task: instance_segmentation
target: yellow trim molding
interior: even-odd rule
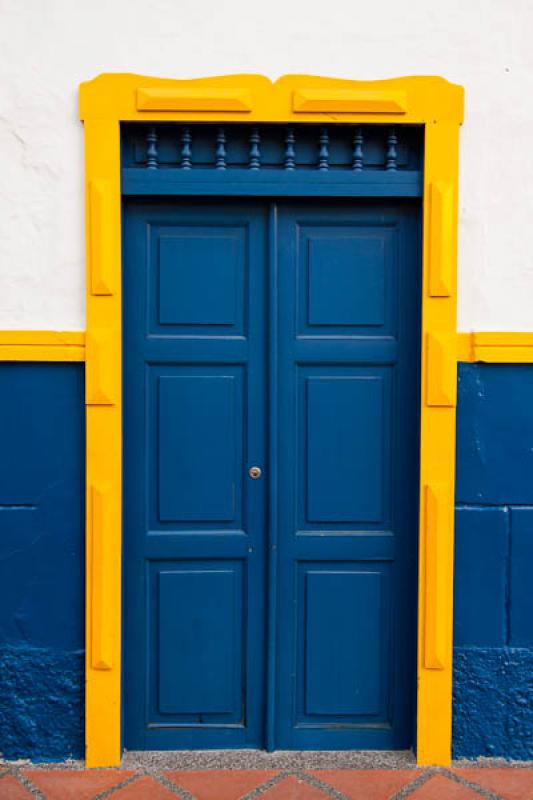
[[[33,361],[80,362],[85,361],[85,332],[28,331],[10,330],[8,331],[0,331],[0,361]]]
[[[292,74],[273,82],[259,75],[238,75],[182,81],[125,74],[104,74],[80,86],[80,110],[85,129],[87,276],[87,439],[86,761],[88,766],[114,766],[121,760],[121,703],[122,414],[121,373],[122,366],[120,129],[121,121],[180,122],[337,122],[421,124],[425,126],[423,240],[422,354],[420,473],[420,506],[417,755],[419,764],[449,764],[451,751],[453,546],[453,504],[455,443],[456,317],[456,243],[459,127],[463,118],[463,89],[438,77],[407,77],[371,83]]]
[[[405,92],[383,91],[373,91],[334,89],[304,89],[292,93],[292,111],[299,113],[307,112],[358,113],[384,113],[405,114],[407,109],[407,98]]]
[[[461,333],[457,334],[458,350],[458,360],[466,362],[509,363],[533,363],[533,333],[522,332],[514,333],[508,332],[504,333],[498,332],[484,333]]]
[[[224,112],[252,112],[252,94],[246,89],[219,89],[215,88],[205,89],[189,89],[161,88],[141,88],[136,91],[136,107],[138,111]]]

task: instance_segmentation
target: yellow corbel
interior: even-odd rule
[[[449,487],[445,484],[434,483],[425,486],[425,543],[426,547],[424,615],[425,619],[424,646],[424,664],[426,668],[442,670],[447,666],[450,649],[447,642],[449,622],[447,610],[448,606],[448,579],[449,569],[447,545],[450,522],[451,505]]]
[[[430,252],[429,296],[434,297],[449,297],[452,291],[455,251],[453,189],[451,183],[437,182],[430,184],[429,200],[430,204],[430,240],[429,244]]]
[[[113,643],[114,631],[111,617],[107,612],[111,606],[112,596],[113,568],[113,553],[111,547],[112,533],[109,529],[109,517],[107,510],[110,494],[110,486],[91,486],[90,494],[92,541],[91,644],[91,652],[90,656],[92,668],[98,670],[110,670],[113,665]]]
[[[435,333],[427,334],[427,362],[426,385],[426,401],[428,406],[454,407],[456,404],[457,384],[456,345],[456,334]]]

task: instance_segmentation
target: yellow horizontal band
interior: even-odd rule
[[[12,330],[8,331],[0,331],[0,361],[84,362],[85,358],[85,333],[80,331],[59,332],[55,331],[25,331]]]
[[[474,332],[457,334],[457,346],[458,360],[467,362],[506,363],[533,363],[533,332]]]

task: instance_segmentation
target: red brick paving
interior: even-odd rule
[[[488,791],[501,800],[533,800],[533,768],[463,768],[446,771],[424,770],[310,770],[303,774],[280,775],[279,770],[244,770],[160,771],[162,783],[155,776],[124,770],[37,769],[19,771],[14,765],[7,773],[0,772],[0,800],[30,800],[33,796],[20,780],[19,776],[30,781],[46,800],[100,800],[102,795],[110,800],[170,800],[183,797],[180,787],[197,800],[240,800],[259,787],[261,800],[324,800],[342,795],[347,800],[396,800],[398,792],[410,800],[480,800]],[[264,785],[273,778],[278,778],[270,788]],[[313,780],[320,781],[321,787],[313,785]]]
[[[43,794],[49,800],[91,800],[99,794],[123,782],[133,775],[132,771],[112,770],[61,770],[44,770],[24,771],[23,773]]]
[[[347,796],[351,800],[358,800],[363,797],[367,800],[389,800],[395,794],[414,780],[420,773],[414,770],[330,770],[320,770],[308,772],[321,781],[328,784]]]
[[[482,800],[481,796],[477,792],[450,779],[442,775],[435,775],[409,795],[409,798],[413,800]]]
[[[113,792],[108,796],[110,800],[177,800],[177,795],[173,792],[161,785],[158,781],[151,777],[145,776],[124,787]]]
[[[505,800],[533,800],[533,769],[519,768],[509,769],[487,769],[473,768],[456,770],[457,774],[469,781],[479,785],[488,790],[500,795]]]
[[[289,776],[284,779],[261,795],[261,800],[327,800],[329,795],[295,776]]]
[[[277,770],[213,770],[211,771],[188,771],[168,772],[164,773],[165,777],[188,791],[195,796],[196,800],[238,800],[279,773]]]
[[[32,794],[18,782],[15,777],[8,775],[0,778],[0,798],[3,800],[32,800]]]

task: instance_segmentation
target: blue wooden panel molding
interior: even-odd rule
[[[84,541],[84,385],[82,364],[12,363],[0,364],[0,426],[2,445],[0,456],[0,584],[2,588],[0,611],[0,750],[5,758],[29,758],[37,761],[58,760],[83,756]]]
[[[212,225],[199,225],[189,226],[152,224],[147,232],[149,253],[148,270],[148,302],[149,336],[220,334],[244,336],[245,302],[245,286],[249,270],[247,232],[246,226]]]
[[[152,576],[158,580],[157,607],[157,636],[152,643],[157,650],[157,669],[152,680],[153,702],[159,713],[155,719],[164,719],[166,724],[204,724],[208,720],[214,722],[231,721],[235,724],[242,722],[241,698],[244,690],[242,664],[242,609],[243,575],[239,564],[165,564]],[[228,648],[228,639],[233,646]]]
[[[391,382],[387,381],[387,398],[385,398],[385,376],[361,370],[358,375],[343,369],[343,373],[308,377],[306,382],[307,396],[307,423],[306,438],[307,444],[306,521],[312,523],[376,523],[385,520],[384,506],[385,474],[384,453],[390,451],[391,443],[385,440],[388,426],[384,421],[391,413]]]
[[[242,396],[242,384],[236,389],[237,376],[205,373],[201,375],[179,374],[165,375],[159,378],[158,439],[158,471],[153,477],[159,484],[159,520],[163,522],[227,522],[235,519],[236,486],[242,482],[242,439],[239,433],[242,404],[236,402],[237,390]]]
[[[304,291],[307,283],[308,303],[306,318],[308,327],[327,326],[337,329],[347,327],[354,329],[352,333],[361,332],[363,328],[383,326],[385,322],[386,304],[392,305],[390,295],[391,248],[393,236],[392,230],[361,229],[350,232],[328,229],[324,232],[318,228],[305,231],[302,244],[307,246],[302,254],[304,262],[300,268]]]
[[[296,197],[303,196],[326,197],[421,197],[423,193],[423,180],[421,171],[398,171],[394,173],[373,171],[358,173],[355,180],[351,173],[315,171],[288,172],[290,179],[286,180],[285,173],[254,171],[245,172],[236,177],[232,170],[217,170],[197,169],[193,180],[188,171],[161,170],[153,171],[145,169],[123,168],[121,174],[121,193],[126,196],[219,196]]]
[[[244,261],[245,259],[245,230],[235,231],[217,227],[201,228],[181,232],[179,228],[170,230],[159,238],[159,260],[154,266],[159,278],[159,323],[163,326],[186,326],[191,333],[191,327],[218,325],[226,328],[235,326],[238,301],[242,310]]]
[[[312,719],[347,724],[350,720],[355,723],[372,717],[376,723],[386,710],[390,687],[383,687],[382,682],[387,673],[384,666],[390,655],[388,649],[387,622],[382,618],[386,602],[383,582],[390,578],[373,566],[343,564],[341,568],[325,564],[321,569],[306,564],[305,577],[305,608],[303,612],[304,625],[302,634],[305,657],[301,685],[305,687],[305,701],[299,715],[300,723]]]
[[[455,757],[497,756],[518,759],[533,759],[533,610],[530,578],[533,548],[533,367],[528,365],[484,364],[459,364],[457,455],[455,581],[453,748]]]

